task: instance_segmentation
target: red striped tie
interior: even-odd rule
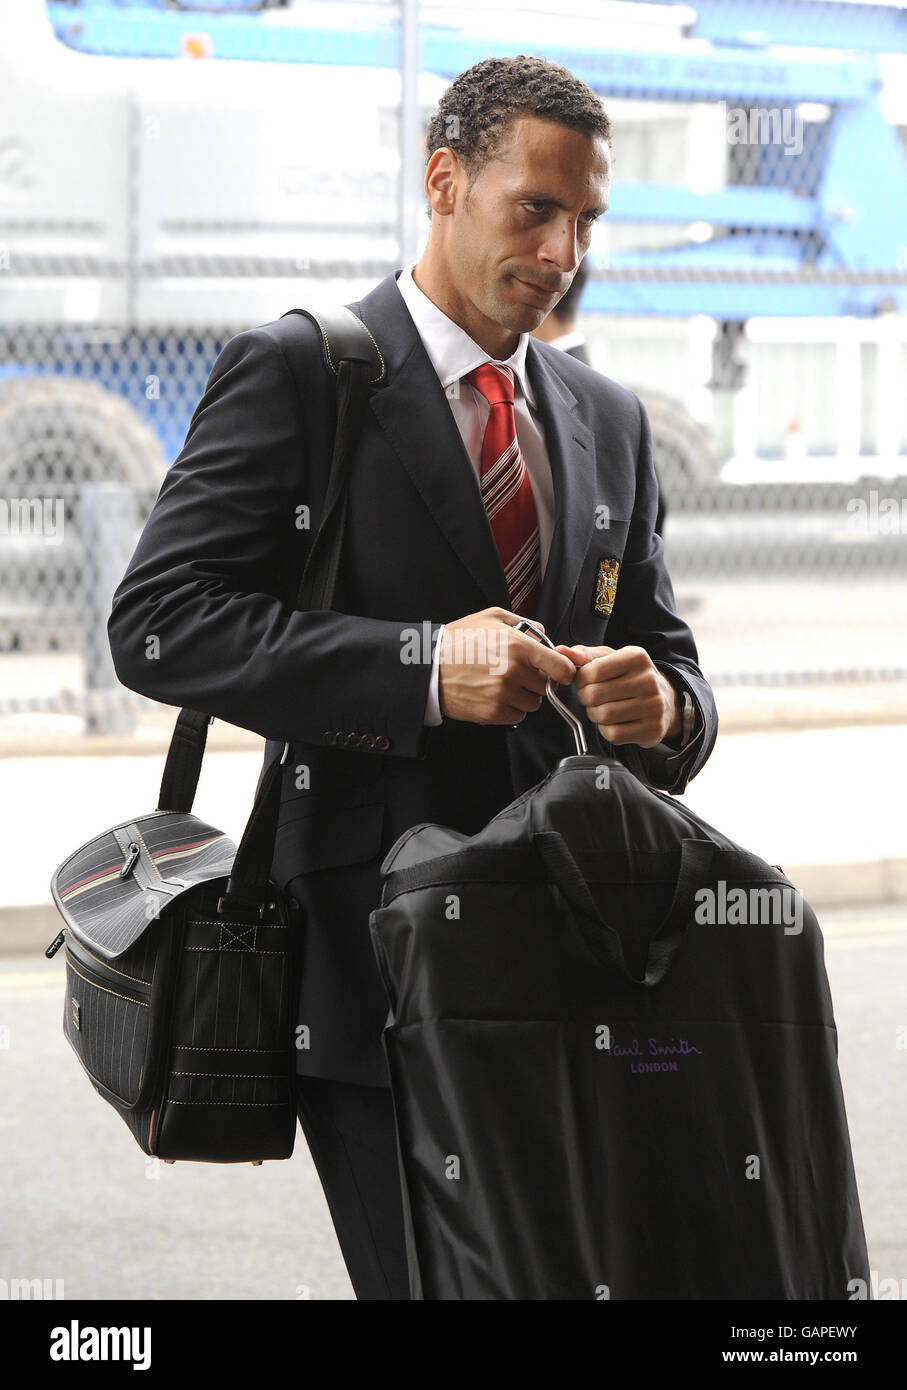
[[[514,387],[511,369],[485,363],[470,372],[465,377],[489,403],[490,409],[482,444],[480,481],[482,494],[507,580],[511,610],[525,617],[534,617],[540,588],[541,570],[537,514],[529,476],[517,440],[514,409]]]

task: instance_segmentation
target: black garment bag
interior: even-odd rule
[[[471,837],[434,824],[417,825],[400,837],[384,860],[381,904],[369,918],[373,944],[391,1004],[383,1042],[392,1078],[413,1298],[428,1299],[804,1299],[847,1300],[869,1271],[837,1060],[837,1039],[817,917],[783,872],[740,847],[675,799],[647,787],[614,758],[586,753],[580,722],[547,685],[549,697],[575,729],[578,751]]]

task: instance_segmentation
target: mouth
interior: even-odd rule
[[[550,298],[560,294],[560,288],[547,288],[525,280],[519,277],[514,276],[516,281],[540,297]]]

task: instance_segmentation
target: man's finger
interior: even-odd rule
[[[512,690],[507,697],[514,706],[527,712],[536,711],[541,705],[544,699],[544,689],[537,690],[527,686],[520,686],[516,690]]]
[[[515,626],[520,622],[525,620],[521,615],[496,607],[489,610],[491,615],[511,626]],[[534,626],[545,632],[545,628],[543,623],[535,619],[530,619]]]
[[[632,698],[621,700],[610,699],[587,705],[586,711],[590,719],[597,725],[621,726],[651,723],[652,716],[646,708],[641,709],[638,700]]]
[[[600,733],[606,741],[615,745],[636,744],[641,747],[654,747],[660,740],[658,734],[653,731],[651,722],[645,721],[635,721],[628,723],[597,724]]]
[[[579,646],[568,646],[564,644],[558,644],[555,649],[559,653],[567,657],[571,662],[575,668],[581,668],[590,658],[585,647]]]
[[[589,647],[583,644],[568,646],[562,644],[555,649],[566,655],[579,667],[583,667],[593,661],[599,660],[614,653],[615,649],[605,646]]]
[[[520,637],[525,637],[525,642],[521,641],[515,651],[520,665],[531,668],[558,683],[568,683],[572,681],[575,673],[575,664],[566,656],[553,649],[546,647],[530,634],[518,634],[509,640],[513,643],[519,641]]]
[[[631,646],[614,649],[605,647],[585,649],[596,663],[595,671],[586,673],[596,679],[611,680],[625,674],[634,674],[650,669],[652,662],[645,650]]]
[[[584,695],[586,703],[603,703],[607,701],[656,699],[659,693],[648,671],[632,672],[622,675],[609,676],[599,668],[588,665],[577,672],[575,684],[579,692]]]

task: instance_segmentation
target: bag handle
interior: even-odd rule
[[[590,952],[599,962],[616,967],[631,983],[648,988],[658,984],[664,977],[682,941],[688,922],[693,893],[710,870],[716,847],[711,840],[684,839],[681,844],[681,863],[670,908],[655,937],[650,941],[645,972],[642,977],[634,976],[627,967],[620,935],[602,917],[566,841],[558,831],[537,831],[533,836],[533,843],[565,901],[574,912],[577,925]]]
[[[189,813],[192,809],[206,743],[208,727],[214,717],[184,707],[179,713],[172,735],[162,777],[157,809]]]
[[[307,610],[329,608],[333,597],[345,534],[347,485],[352,460],[365,417],[369,388],[385,380],[385,363],[374,337],[360,319],[344,305],[328,311],[288,310],[309,317],[320,333],[324,366],[336,380],[337,416],[330,472],[319,527],[306,562],[294,607]],[[286,742],[281,756],[272,760],[261,778],[251,812],[237,850],[227,888],[217,910],[246,912],[253,906],[262,914],[270,876],[280,801],[282,765],[292,753],[290,742]],[[188,813],[192,810],[205,749],[208,727],[214,716],[184,708],[177,718],[164,767],[157,809]]]

